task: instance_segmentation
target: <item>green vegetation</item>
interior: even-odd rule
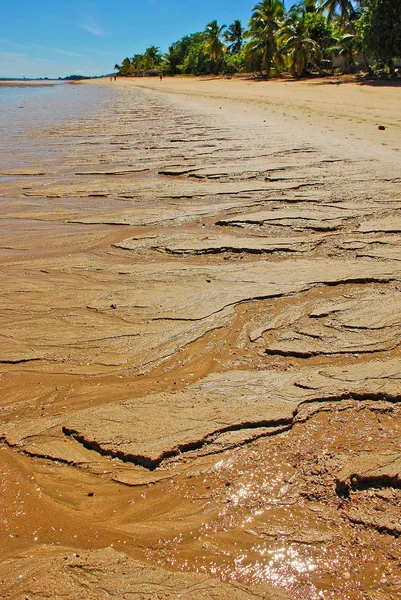
[[[171,45],[166,53],[162,54],[159,47],[151,46],[144,51],[115,65],[115,69],[121,76],[135,76],[165,74],[211,75],[256,72],[265,77],[286,72],[300,78],[314,72],[325,73],[332,72],[335,67],[349,73],[363,66],[366,71],[372,73],[372,67],[394,73],[394,60],[401,57],[401,17],[400,0],[302,0],[286,12],[283,0],[262,0],[253,7],[247,31],[238,19],[228,26],[219,24],[214,20],[207,24],[204,31],[186,35]]]
[[[278,52],[284,66],[286,63],[294,76],[299,77],[307,72],[309,65],[315,66],[320,63],[322,54],[321,48],[317,41],[311,39],[310,26],[310,22],[307,18],[307,14],[304,8],[300,7],[295,7],[290,13],[285,23],[280,26],[277,34]]]
[[[366,0],[363,13],[356,23],[357,36],[365,53],[377,61],[381,67],[388,66],[390,73],[394,73],[394,58],[401,58],[401,11],[400,0]]]

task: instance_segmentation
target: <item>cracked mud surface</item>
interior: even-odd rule
[[[219,96],[218,86],[185,96],[167,86],[165,94],[120,82],[116,85],[64,85],[63,102],[76,109],[76,120],[60,122],[38,106],[36,124],[25,125],[17,111],[3,143],[8,152],[1,167],[1,228],[0,463],[2,549],[1,598],[202,598],[389,599],[401,597],[400,509],[401,505],[401,255],[398,147],[385,147],[369,134],[360,141],[307,124],[305,115],[293,124],[288,107],[270,112],[247,91],[252,109]]]

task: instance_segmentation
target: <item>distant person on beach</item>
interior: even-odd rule
[[[163,74],[160,74],[160,81],[164,80],[163,79]]]

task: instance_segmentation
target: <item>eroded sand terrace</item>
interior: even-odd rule
[[[164,93],[128,83],[71,86],[69,92],[97,105],[70,123],[29,126],[21,153],[13,145],[1,170],[1,294],[1,500],[4,555],[1,570],[3,598],[199,598],[397,598],[401,592],[399,536],[401,532],[400,378],[401,230],[399,162],[399,119],[387,138],[375,138],[377,127],[366,117],[366,130],[343,131],[348,114],[338,114],[338,127],[324,126],[330,106],[310,125],[302,112],[293,120],[290,89],[287,105],[273,109],[250,90],[247,105],[224,95],[219,86],[243,85],[243,101],[248,91],[244,82],[218,82],[200,91],[166,81]]]

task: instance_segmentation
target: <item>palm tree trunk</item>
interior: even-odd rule
[[[370,66],[366,57],[365,53],[362,50],[361,54],[365,69],[366,69],[369,75],[372,75],[373,73],[373,71]]]
[[[269,78],[271,69],[271,65],[272,59],[271,54],[268,47],[266,46],[264,53],[263,66],[265,67],[267,78]]]
[[[319,75],[324,76],[325,74],[325,72],[321,69],[320,65],[319,65],[313,60],[311,60],[311,63],[314,68],[318,70],[319,74]]]

